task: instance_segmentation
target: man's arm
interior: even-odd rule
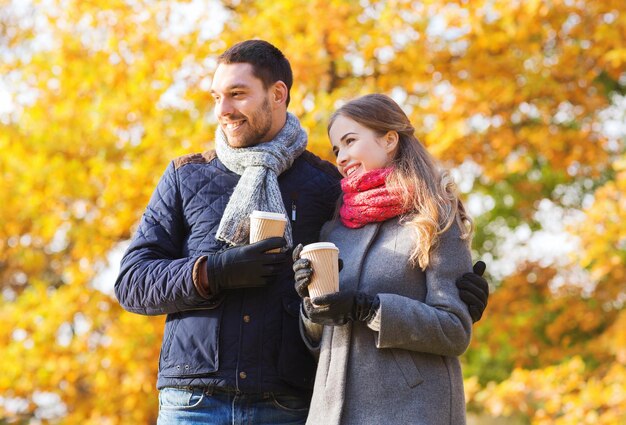
[[[177,174],[173,163],[170,164],[158,184],[144,213],[140,224],[132,241],[121,261],[120,272],[115,284],[115,293],[122,307],[129,311],[141,314],[155,315],[200,308],[211,308],[215,303],[199,294],[194,284],[194,265],[204,257],[181,257],[182,245],[185,236],[181,200],[178,189]]]

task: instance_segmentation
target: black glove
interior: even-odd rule
[[[216,295],[222,290],[265,286],[274,280],[287,260],[287,255],[283,253],[266,253],[266,251],[286,246],[286,240],[281,237],[274,237],[247,245],[232,247],[225,250],[208,255],[207,262],[207,274],[211,295]]]
[[[481,317],[487,305],[489,293],[489,287],[488,282],[482,277],[486,267],[485,262],[479,261],[473,267],[473,273],[466,273],[456,281],[456,285],[459,290],[461,299],[468,305],[468,309],[473,322],[477,322]]]
[[[360,291],[347,291],[328,294],[314,299],[316,304],[313,304],[310,298],[304,298],[303,303],[303,309],[308,318],[315,323],[334,326],[346,324],[349,321],[368,321],[372,319],[379,307],[380,303],[378,296],[372,296]]]
[[[295,290],[301,298],[309,297],[308,286],[310,283],[313,272],[310,261],[308,259],[299,257],[303,248],[303,244],[298,244],[294,249],[292,254],[295,285]],[[338,260],[338,270],[341,271],[343,267],[343,262],[340,257]]]

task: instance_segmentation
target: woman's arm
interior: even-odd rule
[[[430,263],[425,272],[427,292],[424,302],[395,294],[379,293],[380,306],[371,326],[378,329],[376,341],[377,348],[399,348],[449,356],[459,356],[466,350],[471,338],[472,321],[465,303],[460,299],[458,290],[455,284],[456,279],[464,273],[472,270],[470,250],[466,241],[461,239],[459,227],[455,224],[440,237],[439,243],[431,253]]]

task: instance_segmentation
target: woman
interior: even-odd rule
[[[416,138],[411,123],[400,107],[387,96],[375,94],[361,97],[346,104],[332,115],[327,129],[342,176],[343,200],[338,218],[323,227],[321,239],[335,243],[345,264],[340,274],[340,292],[310,300],[306,289],[313,271],[308,260],[299,258],[301,245],[294,252],[297,291],[303,299],[303,332],[309,348],[319,352],[319,361],[308,424],[358,424],[407,423],[428,425],[465,423],[465,407],[462,375],[458,358],[466,349],[470,341],[472,320],[455,284],[456,277],[472,271],[470,249],[472,223],[455,191],[454,183],[447,172],[439,169],[431,156]]]

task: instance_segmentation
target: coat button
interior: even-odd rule
[[[246,379],[247,378],[247,374],[246,373],[242,371],[242,372],[239,373],[239,377],[242,379]]]
[[[243,316],[243,320],[245,323],[249,323],[250,321],[251,320],[249,315],[245,315]]]

